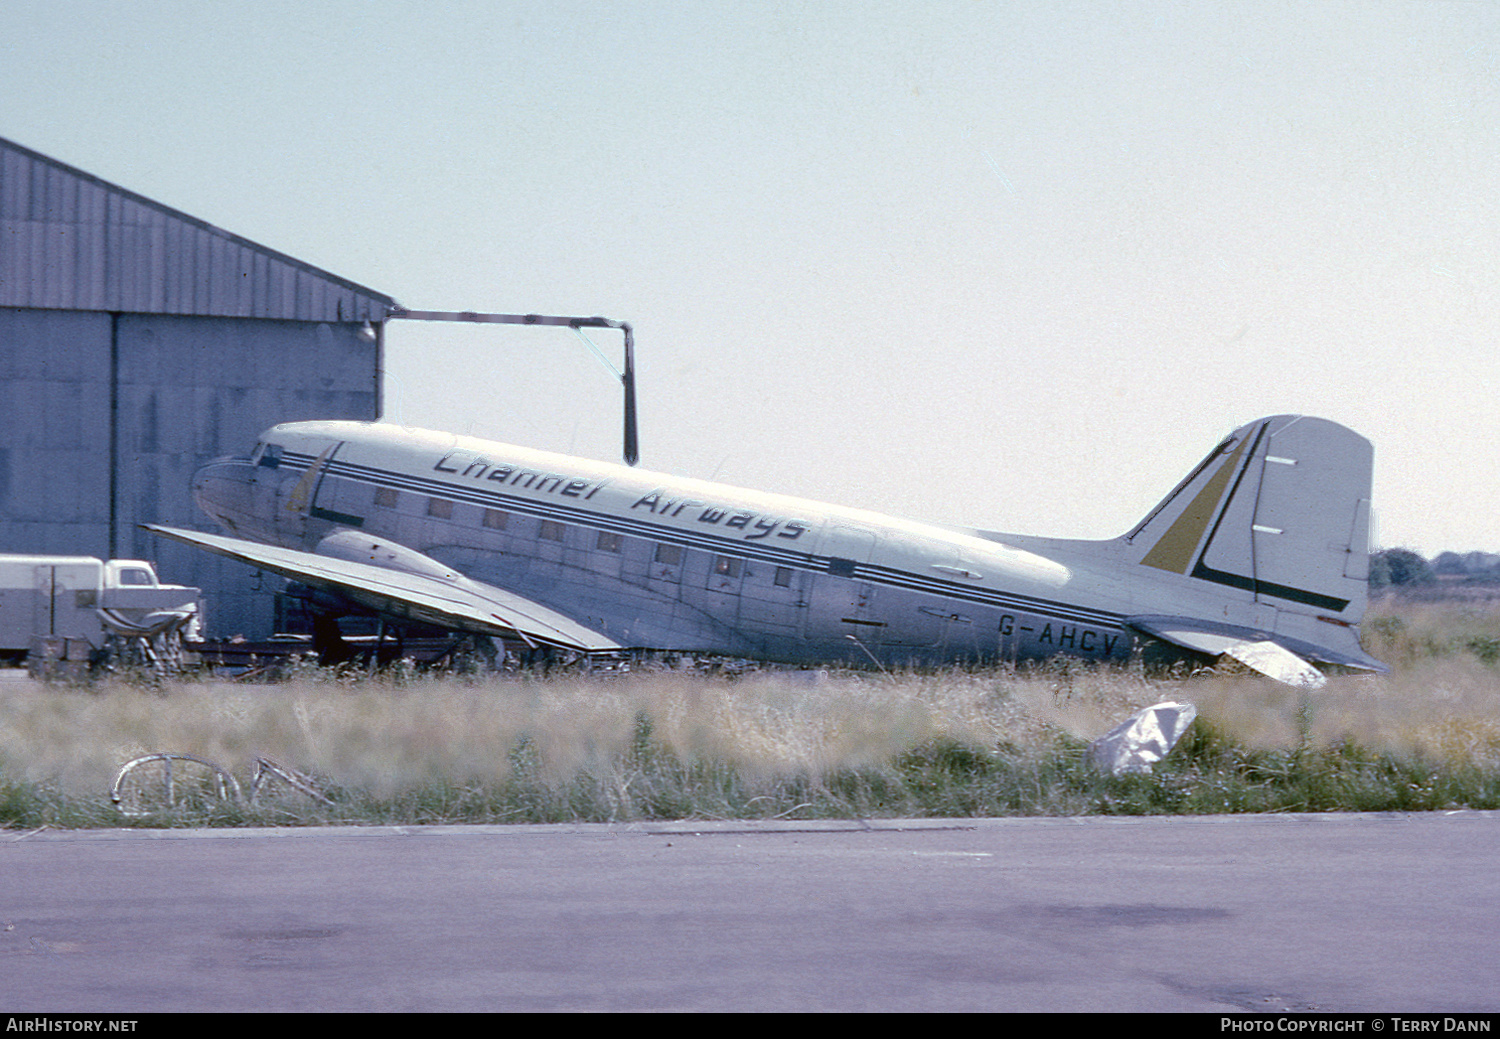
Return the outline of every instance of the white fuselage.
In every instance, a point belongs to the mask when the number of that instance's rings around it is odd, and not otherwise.
[[[749,656],[774,660],[927,663],[945,660],[1024,659],[1063,653],[1097,660],[1125,658],[1133,642],[1122,618],[1143,611],[1138,588],[1111,575],[1106,559],[1065,563],[978,536],[862,511],[479,440],[385,424],[306,422],[273,427],[251,459],[224,460],[202,469],[194,487],[199,504],[234,533],[255,541],[310,551],[340,528],[388,538],[475,579],[542,602],[628,647]]]
[[[1095,660],[1124,659],[1138,635],[1204,660],[1226,655],[1278,680],[1305,687],[1323,680],[1309,660],[1376,672],[1385,668],[1360,647],[1358,625],[1366,604],[1372,445],[1347,427],[1312,416],[1274,415],[1237,427],[1130,531],[1113,540],[1081,541],[944,528],[847,508],[389,424],[302,421],[271,428],[250,457],[212,462],[195,476],[195,497],[232,537],[151,526],[159,534],[301,582],[323,597],[314,607],[335,613],[356,605],[385,617],[591,654],[633,649],[717,654],[794,662],[912,663],[1028,659],[1064,654]]]

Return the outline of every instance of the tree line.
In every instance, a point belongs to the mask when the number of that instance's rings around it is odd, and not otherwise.
[[[1475,551],[1466,553],[1444,552],[1429,561],[1413,550],[1397,547],[1371,554],[1369,581],[1371,590],[1376,591],[1387,587],[1417,586],[1436,583],[1440,578],[1456,578],[1483,581],[1491,580],[1500,581],[1500,554]]]

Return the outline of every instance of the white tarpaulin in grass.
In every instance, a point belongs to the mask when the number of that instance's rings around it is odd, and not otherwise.
[[[1164,702],[1143,709],[1090,744],[1091,757],[1097,766],[1118,775],[1129,773],[1150,773],[1152,764],[1165,758],[1196,717],[1196,707],[1188,703]]]

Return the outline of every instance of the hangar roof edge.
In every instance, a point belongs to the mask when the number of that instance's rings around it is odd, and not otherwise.
[[[7,232],[0,236],[0,306],[327,320],[384,320],[397,301],[391,297],[219,227],[0,136],[0,228]],[[85,202],[82,190],[71,200],[72,212],[58,214],[50,199],[37,199],[33,177],[11,177],[20,183],[6,184],[6,152],[93,190],[97,197]],[[107,198],[133,204],[156,215],[151,234],[106,234],[105,224],[141,224],[102,202]],[[186,231],[168,243],[170,224],[178,225]],[[72,241],[57,230],[62,225],[72,232]],[[175,244],[180,257],[163,256]],[[150,253],[150,265],[140,262]]]

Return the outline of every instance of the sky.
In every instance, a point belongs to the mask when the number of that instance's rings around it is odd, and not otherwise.
[[[1500,552],[1500,3],[1478,0],[1034,1],[520,2],[8,0],[0,61],[0,136],[421,309],[609,316],[636,330],[643,466],[936,522],[1063,537],[1114,537],[1130,527],[1230,430],[1263,414],[1312,413],[1349,425],[1375,444],[1376,547]],[[619,458],[620,394],[611,374],[571,331],[392,322],[387,332],[386,419],[598,458]],[[619,334],[600,330],[589,338],[618,364]]]

